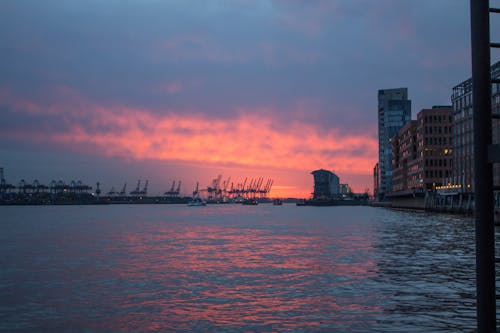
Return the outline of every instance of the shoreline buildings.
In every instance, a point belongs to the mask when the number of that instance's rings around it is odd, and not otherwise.
[[[451,177],[452,163],[452,106],[435,106],[431,109],[424,109],[419,112],[416,120],[412,120],[402,127],[396,136],[392,138],[393,187],[391,191],[393,195],[399,192],[410,191],[415,192],[434,191],[437,186],[445,185]]]
[[[353,206],[366,205],[369,197],[368,193],[358,194],[352,192],[348,184],[341,184],[338,176],[334,173],[328,170],[320,169],[311,172],[314,178],[314,191],[311,199],[302,201],[296,204],[302,206]]]
[[[374,196],[379,200],[384,200],[387,193],[392,192],[392,145],[391,140],[406,123],[411,120],[411,100],[408,100],[408,93],[407,88],[398,88],[394,89],[386,89],[378,91],[378,127],[379,149],[379,162],[374,171],[377,173],[377,183],[374,188],[375,190]]]
[[[330,171],[321,169],[310,172],[314,178],[314,187],[313,200],[323,200],[335,198],[340,195],[340,184],[339,177],[334,173]]]
[[[451,98],[453,109],[453,137],[454,141],[453,150],[453,169],[451,183],[459,187],[465,193],[473,193],[475,188],[474,183],[474,177],[473,126],[472,117],[473,117],[472,94],[472,78],[469,79],[455,86]],[[500,114],[500,84],[492,84],[492,114]],[[500,121],[493,118],[492,127],[492,137],[493,143],[500,143]],[[496,79],[500,78],[500,61],[491,66],[491,77]],[[493,168],[494,184],[500,184],[500,164],[494,164]]]
[[[472,78],[452,87],[451,106],[438,106],[420,111],[417,116],[417,120],[406,119],[404,104],[411,105],[407,98],[405,88],[397,89],[379,90],[378,104],[379,136],[379,160],[373,169],[374,179],[374,199],[381,201],[389,197],[393,198],[420,195],[425,198],[426,205],[430,202],[440,202],[450,208],[456,208],[462,211],[470,211],[473,206],[474,182],[474,155],[473,146],[474,140],[472,90]],[[492,83],[492,114],[500,115],[500,84]],[[500,119],[494,118],[492,122],[492,143],[500,143]],[[493,164],[493,185],[500,186],[500,164]],[[491,79],[500,79],[500,60],[491,66]],[[497,206],[500,202],[500,191],[495,194]],[[388,150],[391,154],[390,167],[388,167]],[[394,101],[399,101],[399,111],[390,112],[398,108]]]

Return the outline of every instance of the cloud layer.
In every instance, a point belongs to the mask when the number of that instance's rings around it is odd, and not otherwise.
[[[14,156],[21,151],[30,154],[30,145],[49,152],[84,154],[135,161],[186,162],[222,167],[294,170],[312,184],[308,171],[321,167],[334,170],[360,190],[371,187],[371,171],[377,155],[376,95],[378,89],[407,86],[415,114],[422,108],[447,104],[453,86],[469,77],[468,4],[454,0],[384,0],[380,1],[300,0],[226,0],[108,1],[5,0],[0,11],[0,35],[2,54],[0,82],[1,150],[6,152],[2,165],[14,165]],[[277,186],[295,186],[291,179]],[[296,178],[296,184],[307,182]]]
[[[36,127],[28,129],[25,124],[10,124],[9,128],[3,128],[0,137],[39,142],[75,152],[136,160],[156,160],[232,166],[279,170],[286,169],[305,172],[321,167],[333,169],[345,176],[364,174],[371,168],[376,157],[377,146],[374,138],[369,135],[344,135],[335,129],[325,130],[316,125],[296,121],[282,122],[271,115],[281,113],[274,110],[235,110],[235,116],[230,118],[219,118],[209,117],[203,113],[183,115],[181,110],[152,110],[133,108],[122,105],[99,105],[85,99],[75,92],[67,89],[60,89],[54,103],[46,104],[22,99],[6,92],[0,93],[0,107],[9,109],[15,118],[30,116],[50,120],[36,123]]]

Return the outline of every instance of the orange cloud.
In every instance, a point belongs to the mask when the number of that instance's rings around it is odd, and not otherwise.
[[[156,160],[196,162],[201,164],[230,165],[263,169],[301,171],[312,181],[309,171],[320,168],[332,169],[343,179],[359,175],[370,176],[377,153],[377,142],[371,135],[344,135],[336,127],[327,131],[316,125],[293,121],[284,124],[278,122],[270,116],[255,115],[247,110],[236,110],[238,115],[232,118],[213,118],[202,113],[185,115],[169,110],[163,112],[119,105],[104,106],[95,104],[85,100],[67,98],[65,102],[48,106],[17,99],[11,104],[20,110],[40,114],[59,114],[64,116],[69,126],[65,128],[57,128],[36,138],[76,149],[90,150],[103,156],[143,160],[147,159]],[[276,184],[275,195],[298,191],[291,179],[287,184]],[[359,190],[364,190],[368,185],[365,180],[363,184],[355,184]],[[22,133],[28,137],[33,137],[34,133]],[[299,191],[308,193],[310,189],[305,190],[303,186]],[[273,114],[273,110],[267,110],[266,114]]]
[[[97,132],[77,122],[67,131],[53,134],[51,139],[64,144],[92,144],[107,156],[117,156],[142,159],[180,160],[219,163],[231,163],[251,166],[302,169],[313,169],[322,166],[332,168],[339,172],[363,173],[372,166],[376,143],[373,138],[367,137],[341,135],[336,129],[323,133],[310,124],[293,123],[275,129],[272,118],[264,118],[260,116],[244,115],[231,119],[211,119],[204,115],[192,116],[181,116],[174,114],[159,116],[140,110],[115,107],[104,109],[98,108],[94,110],[95,121],[102,127],[117,127],[119,132],[107,131]],[[351,154],[357,150],[362,152],[358,155]]]

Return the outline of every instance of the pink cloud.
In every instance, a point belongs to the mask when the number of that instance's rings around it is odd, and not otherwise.
[[[234,118],[214,118],[200,112],[195,115],[184,115],[178,110],[166,110],[160,115],[158,111],[119,105],[102,105],[86,100],[77,94],[66,91],[66,95],[74,95],[72,99],[62,97],[57,104],[46,105],[16,98],[3,92],[0,104],[16,108],[20,112],[64,116],[68,127],[52,129],[49,133],[38,134],[30,131],[22,132],[2,132],[0,137],[16,138],[26,140],[35,140],[59,145],[71,150],[89,152],[109,157],[142,160],[182,161],[202,164],[221,165],[233,165],[242,167],[275,170],[302,171],[306,176],[311,170],[322,168],[333,170],[343,177],[370,176],[376,158],[377,150],[377,141],[370,135],[346,135],[336,128],[325,130],[316,125],[292,120],[283,124],[271,116],[279,111],[270,108],[265,111],[239,110]],[[293,186],[293,180],[289,179],[284,185]],[[366,183],[359,187],[368,187]]]

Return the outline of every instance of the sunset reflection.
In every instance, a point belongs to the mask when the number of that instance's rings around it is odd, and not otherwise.
[[[323,230],[308,229],[301,233],[289,233],[270,228],[252,228],[222,225],[188,224],[160,225],[151,233],[126,234],[122,236],[123,247],[109,250],[126,252],[114,272],[120,280],[128,281],[144,290],[144,296],[135,294],[133,299],[126,300],[123,310],[130,310],[126,304],[132,304],[139,309],[152,309],[151,318],[161,317],[164,324],[163,329],[174,330],[192,329],[194,325],[201,330],[205,327],[251,327],[255,325],[268,328],[272,331],[300,326],[314,328],[323,325],[334,327],[338,324],[365,325],[372,321],[366,313],[375,315],[379,310],[375,297],[368,293],[363,297],[355,296],[352,288],[363,289],[368,281],[376,276],[376,264],[367,254],[371,246],[372,238],[368,235],[355,237],[339,233],[335,236]],[[140,327],[148,326],[146,317]]]

